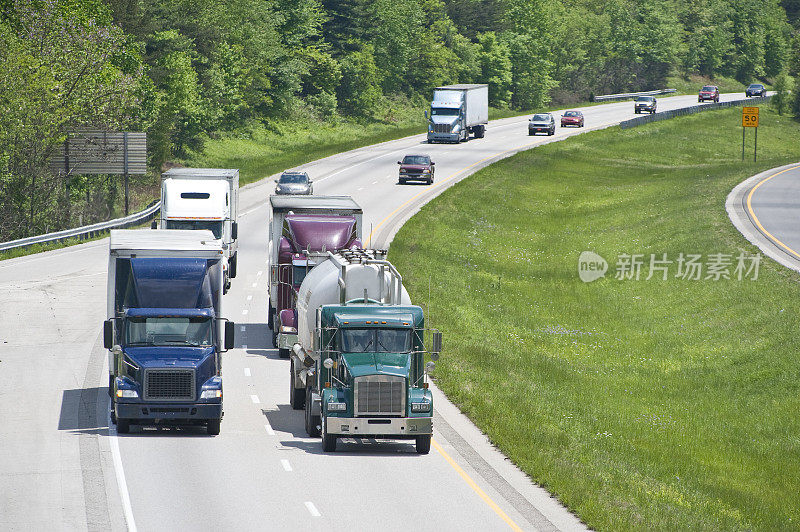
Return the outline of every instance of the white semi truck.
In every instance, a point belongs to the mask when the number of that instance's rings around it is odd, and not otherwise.
[[[210,230],[217,239],[221,239],[226,260],[223,266],[225,290],[230,287],[230,280],[237,275],[239,174],[238,169],[188,168],[173,168],[162,174],[161,185],[161,196],[160,227],[164,229],[185,229],[189,230],[204,229]]]
[[[322,435],[323,451],[335,451],[338,438],[357,437],[414,439],[418,453],[429,453],[433,424],[433,399],[424,376],[433,368],[433,362],[424,363],[424,355],[429,352],[432,361],[437,359],[441,346],[441,333],[425,327],[422,308],[412,305],[399,273],[385,258],[385,251],[354,249],[328,254],[328,259],[314,267],[305,277],[299,291],[297,304],[298,340],[292,349],[290,360],[290,404],[295,410],[304,408],[306,432],[312,436]],[[429,338],[429,350],[423,346],[427,330]]]
[[[435,87],[429,117],[426,110],[426,116],[429,120],[427,138],[429,143],[438,142],[458,142],[468,140],[470,133],[476,138],[483,138],[488,120],[488,84],[460,84],[454,85]]]

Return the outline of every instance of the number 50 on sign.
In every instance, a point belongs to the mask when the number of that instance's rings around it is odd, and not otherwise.
[[[758,127],[759,119],[759,107],[742,107],[742,127]]]

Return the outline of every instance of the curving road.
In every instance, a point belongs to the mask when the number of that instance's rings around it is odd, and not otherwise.
[[[413,443],[347,439],[336,454],[322,454],[319,440],[306,437],[301,415],[288,406],[288,361],[279,359],[266,329],[267,289],[266,255],[267,199],[273,184],[268,179],[242,188],[241,199],[239,274],[224,301],[223,314],[237,322],[237,348],[224,354],[225,414],[220,437],[207,437],[202,430],[135,430],[119,437],[108,421],[105,357],[99,332],[105,316],[107,240],[0,262],[0,499],[0,529],[100,529],[183,530],[207,528],[246,530],[404,530],[411,527],[424,530],[584,530],[584,525],[505,459],[437,390],[434,448],[427,456],[415,455]],[[513,153],[591,129],[604,128],[635,116],[631,101],[584,108],[586,129],[558,129],[554,137],[528,137],[526,116],[492,121],[484,138],[457,145],[426,145],[423,136],[414,136],[332,156],[301,167],[314,177],[316,194],[350,194],[362,205],[372,247],[386,247],[403,222],[439,192],[481,167]],[[397,159],[407,152],[428,152],[437,163],[434,185],[397,185]],[[661,111],[697,104],[696,95],[658,99]],[[722,101],[744,99],[741,94],[723,95]]]
[[[726,207],[734,224],[745,237],[758,247],[768,256],[787,267],[800,271],[800,162],[768,170],[752,177],[735,187],[727,199]]]

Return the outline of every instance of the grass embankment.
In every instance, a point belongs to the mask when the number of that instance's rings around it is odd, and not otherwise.
[[[647,263],[639,281],[614,279],[619,254],[655,254],[676,262],[680,254],[701,254],[703,264],[716,252],[735,256],[744,251],[748,256],[757,253],[731,225],[724,210],[725,197],[736,184],[757,171],[798,160],[800,125],[762,106],[758,164],[741,161],[740,109],[713,111],[623,131],[618,128],[590,133],[527,151],[478,172],[429,203],[399,231],[389,256],[401,272],[414,300],[422,304],[445,335],[445,351],[434,373],[438,384],[511,459],[594,528],[604,530],[637,529],[677,530],[796,529],[800,526],[800,319],[798,275],[764,258],[757,280],[683,280],[674,262],[665,281],[658,274],[648,281]],[[610,262],[605,278],[585,284],[578,277],[578,256],[583,250],[592,250]],[[752,134],[747,138],[752,162]]]

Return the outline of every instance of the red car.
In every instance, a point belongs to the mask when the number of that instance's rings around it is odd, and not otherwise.
[[[584,127],[584,116],[581,111],[574,110],[570,110],[565,112],[561,117],[561,127],[569,126]]]
[[[698,102],[703,102],[707,100],[711,100],[715,102],[719,102],[719,90],[717,86],[703,86],[700,90],[698,96]]]

